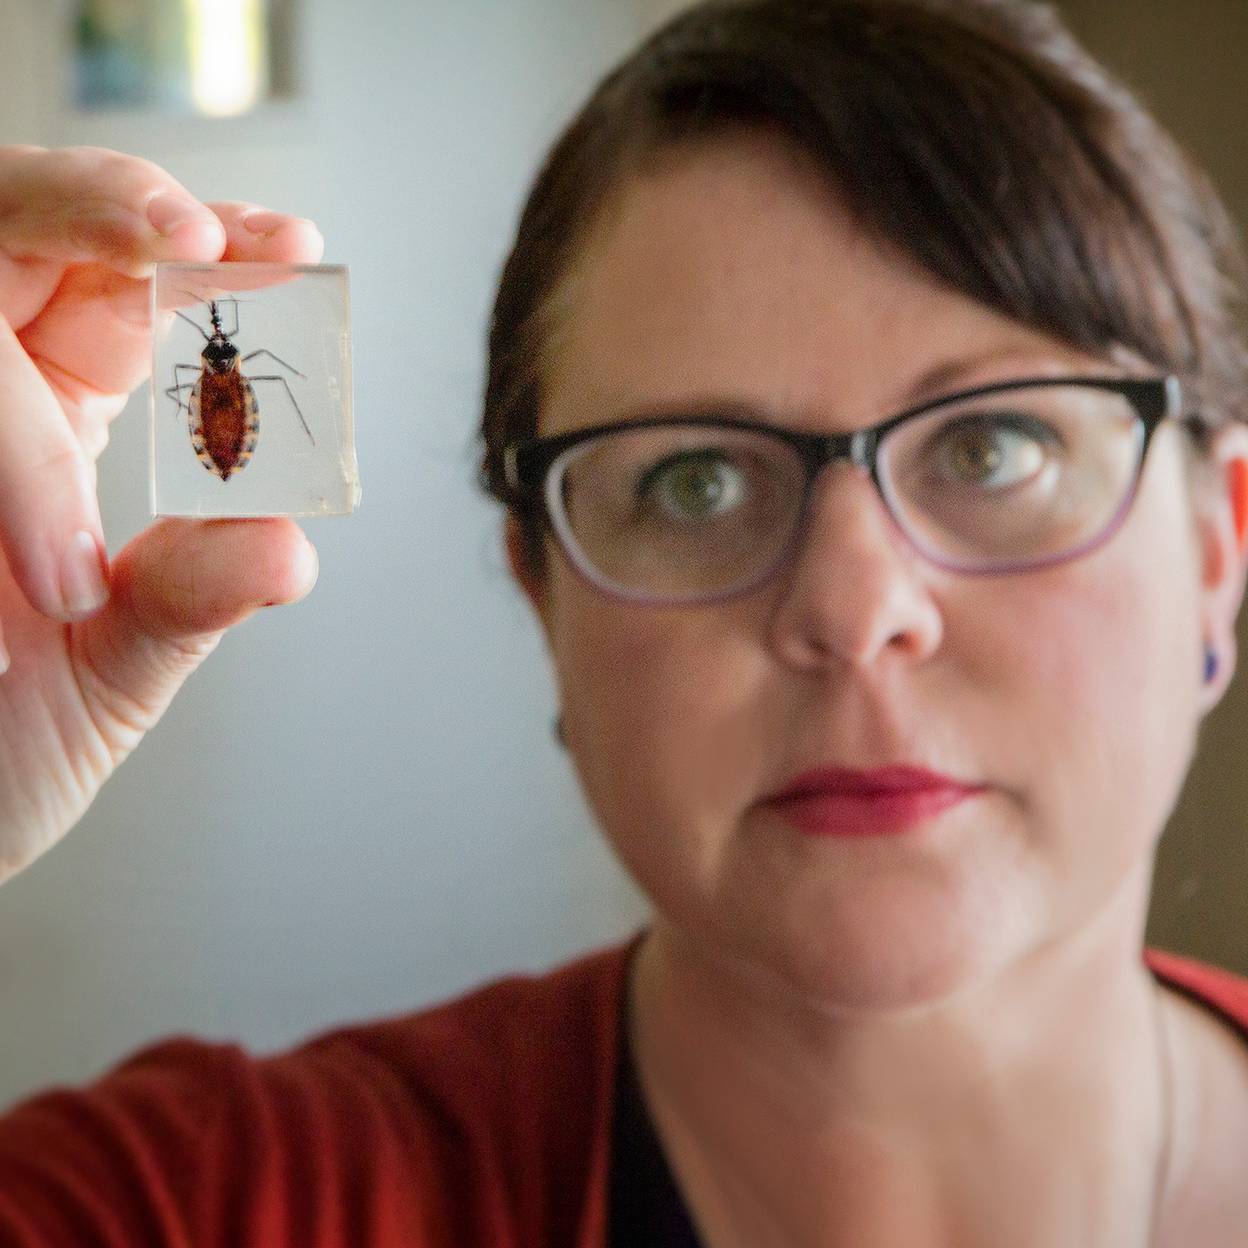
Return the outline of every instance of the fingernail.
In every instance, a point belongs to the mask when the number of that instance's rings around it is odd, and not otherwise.
[[[242,216],[242,222],[249,233],[259,233],[266,235],[276,233],[292,219],[281,212],[271,212],[264,208],[257,208],[251,212],[245,212]]]
[[[147,217],[152,226],[165,237],[170,237],[179,229],[190,224],[201,225],[210,224],[216,220],[208,210],[194,201],[171,193],[159,193],[150,200],[147,207]]]
[[[246,212],[241,219],[244,226],[251,233],[265,236],[273,234],[292,223],[311,225],[313,224],[300,218],[294,218],[288,215],[268,210],[259,209]]]
[[[87,531],[78,531],[70,541],[61,564],[61,590],[64,614],[71,618],[80,618],[92,614],[107,601],[108,591],[104,573],[104,560],[101,548],[94,535]]]
[[[11,664],[11,657],[4,644],[3,637],[0,637],[0,676],[4,676]]]

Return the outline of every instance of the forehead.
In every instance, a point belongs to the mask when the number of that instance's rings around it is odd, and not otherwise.
[[[745,131],[671,153],[627,181],[590,231],[577,263],[553,302],[555,326],[545,370],[544,433],[587,425],[639,410],[698,399],[746,401],[791,423],[849,426],[928,396],[915,390],[1026,372],[1055,372],[1089,363],[1086,357],[935,282],[910,259],[854,222],[808,157],[766,132]]]

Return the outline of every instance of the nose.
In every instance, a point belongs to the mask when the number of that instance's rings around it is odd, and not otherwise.
[[[781,575],[770,623],[772,643],[777,653],[792,666],[808,668],[839,663],[864,668],[877,663],[888,653],[916,662],[936,651],[944,634],[941,614],[920,574],[923,564],[896,525],[864,469],[838,463],[824,469],[811,492],[810,511],[797,550]]]

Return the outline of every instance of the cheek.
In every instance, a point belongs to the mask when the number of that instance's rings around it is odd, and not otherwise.
[[[573,756],[587,799],[619,855],[649,891],[678,857],[685,875],[709,877],[728,826],[757,792],[768,727],[759,721],[757,691],[762,654],[726,612],[639,608],[612,602],[568,579],[559,588],[559,608],[551,636],[563,712]]]
[[[1151,850],[1173,806],[1191,757],[1199,718],[1200,656],[1198,571],[1186,530],[1160,520],[1170,511],[1145,512],[1113,542],[1086,560],[1016,584],[994,604],[984,602],[978,630],[968,622],[966,635],[977,638],[982,669],[979,737],[1004,769],[1003,782],[1018,775],[1033,834],[1044,841],[1041,850],[1063,882],[1086,880],[1089,892],[1097,888],[1097,863],[1109,872],[1121,871]]]

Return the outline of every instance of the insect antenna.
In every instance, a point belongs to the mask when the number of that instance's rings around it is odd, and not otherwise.
[[[174,309],[174,314],[185,321],[196,329],[206,341],[210,341],[211,336],[196,322],[189,316],[179,310]]]

